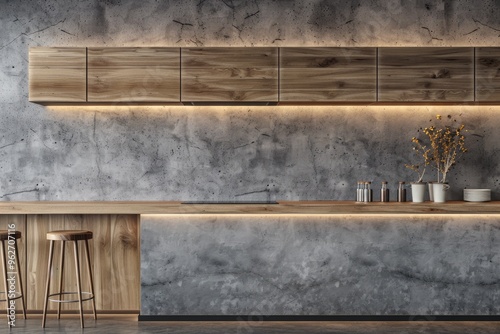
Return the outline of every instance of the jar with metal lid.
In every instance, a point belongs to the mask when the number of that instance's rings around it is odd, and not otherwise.
[[[380,201],[383,202],[389,202],[389,194],[388,183],[387,181],[383,181],[381,186],[380,193]]]
[[[363,202],[364,200],[364,182],[360,181],[358,181],[357,184],[356,201],[357,202]]]
[[[364,189],[364,202],[372,202],[373,200],[373,192],[371,188],[371,182],[365,182]]]
[[[398,185],[397,200],[399,202],[406,202],[406,192],[405,183],[404,181],[400,181]]]

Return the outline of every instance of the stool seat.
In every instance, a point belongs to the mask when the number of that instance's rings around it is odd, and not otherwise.
[[[0,240],[8,240],[9,238],[9,230],[0,230]],[[21,237],[21,232],[19,231],[10,231],[10,236],[12,236],[16,239],[20,239]]]
[[[86,240],[92,239],[93,235],[94,234],[90,231],[86,230],[58,230],[54,231],[51,231],[47,233],[47,240],[67,241],[71,241]]]

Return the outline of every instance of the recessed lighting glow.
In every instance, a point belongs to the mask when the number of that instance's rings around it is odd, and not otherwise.
[[[302,214],[304,213],[280,214],[240,213],[234,214],[218,213],[207,213],[191,214],[141,214],[141,217],[148,218],[178,218],[215,217],[220,218],[225,217],[229,218],[236,217],[258,217],[270,219],[277,218],[295,218],[299,217],[322,218],[362,218],[366,219],[375,218],[412,218],[441,219],[450,217],[454,218],[471,219],[475,218],[490,219],[500,219],[500,214],[482,214],[447,213],[437,214],[415,213],[389,213],[377,214],[365,213],[337,214],[333,213],[329,214],[316,214],[312,213]]]

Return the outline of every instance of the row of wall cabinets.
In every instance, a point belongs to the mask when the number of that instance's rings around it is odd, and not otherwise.
[[[161,48],[157,47],[79,48],[36,47],[29,50],[29,98],[31,102],[46,103],[149,103],[212,102],[333,103],[420,102],[500,102],[500,47],[390,47],[384,48],[294,47],[276,48],[266,47],[244,48]]]

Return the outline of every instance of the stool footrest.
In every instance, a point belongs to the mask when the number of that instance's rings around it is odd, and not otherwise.
[[[48,300],[53,302],[64,303],[79,302],[79,300],[78,299],[74,300],[64,300],[51,298],[49,298],[54,296],[69,295],[78,295],[78,292],[63,292],[61,293],[56,293],[50,294]],[[93,296],[91,292],[81,292],[82,296],[83,295],[89,295],[90,297],[83,298],[83,296],[82,297],[82,301],[85,301],[94,299],[94,294]]]
[[[18,299],[23,297],[21,293],[22,292],[14,292],[15,296],[14,298],[9,298],[9,300],[13,300]],[[6,299],[0,299],[0,302],[5,302],[8,300]],[[5,294],[5,292],[0,292],[0,294]]]

